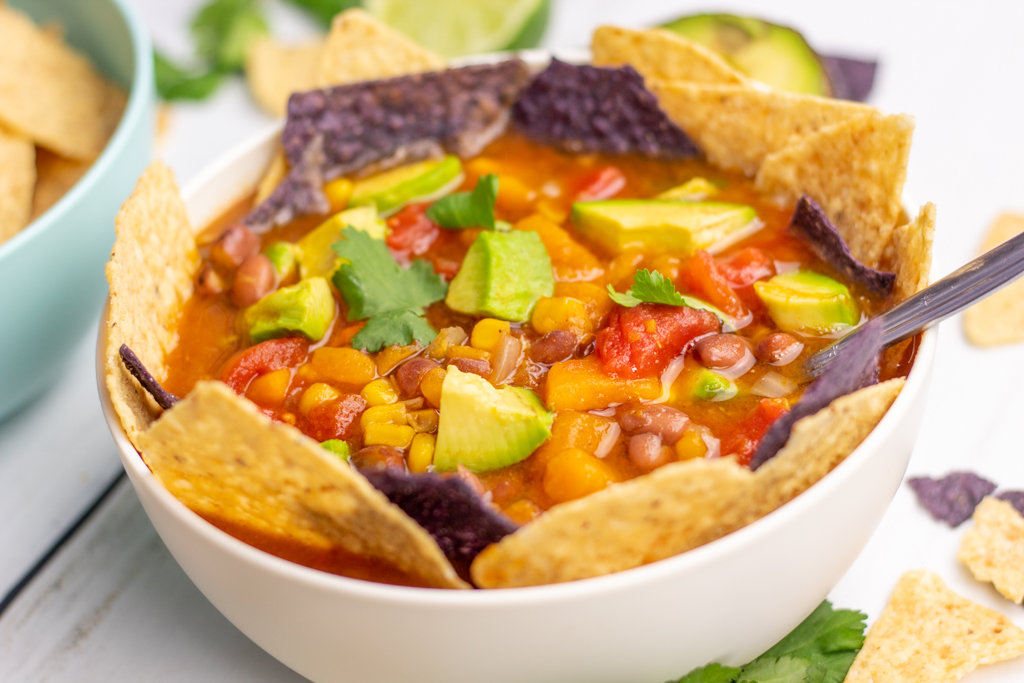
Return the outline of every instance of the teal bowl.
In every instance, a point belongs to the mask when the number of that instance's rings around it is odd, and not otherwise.
[[[0,422],[52,385],[64,371],[72,351],[97,320],[107,292],[104,268],[114,241],[114,217],[153,155],[155,119],[155,94],[151,43],[145,25],[126,0],[10,0],[10,5],[27,13],[37,22],[57,21],[65,28],[68,43],[87,55],[100,71],[130,92],[124,116],[103,153],[74,187],[44,214],[0,247]]]

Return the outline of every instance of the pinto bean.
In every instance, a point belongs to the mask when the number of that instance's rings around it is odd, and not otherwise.
[[[204,263],[197,277],[197,288],[200,293],[207,296],[221,294],[224,290],[224,282],[211,263]]]
[[[395,378],[399,389],[403,396],[411,397],[416,395],[419,389],[419,385],[424,375],[432,369],[440,367],[439,363],[431,359],[422,357],[417,357],[409,360],[399,366],[395,374]]]
[[[403,472],[407,469],[404,455],[402,451],[394,447],[381,445],[371,445],[363,448],[351,455],[349,461],[352,466],[359,470],[374,469],[393,469]]]
[[[240,308],[246,307],[255,303],[266,294],[273,290],[276,282],[276,272],[272,263],[267,257],[258,253],[247,258],[238,269],[232,286],[231,295],[233,303]]]
[[[224,268],[230,270],[237,268],[249,257],[259,252],[260,246],[260,238],[244,225],[236,224],[228,228],[211,247],[210,260]]]
[[[575,350],[577,345],[577,338],[573,333],[567,330],[557,329],[549,332],[533,344],[530,353],[531,359],[538,363],[552,364],[568,358]]]
[[[648,472],[668,462],[671,458],[672,450],[664,446],[660,436],[650,433],[642,433],[631,436],[628,447],[628,455],[631,462],[643,471]]]
[[[668,444],[674,444],[687,428],[690,422],[689,417],[684,413],[672,407],[661,405],[640,405],[642,406],[622,407],[617,411],[620,425],[627,433],[644,434],[654,434]]]
[[[462,357],[455,357],[449,363],[450,366],[454,366],[463,372],[471,373],[479,375],[487,379],[491,373],[491,365],[489,361],[481,359],[477,359]]]
[[[804,348],[804,344],[791,335],[783,332],[774,332],[762,339],[755,348],[755,356],[762,362],[772,365],[780,366],[794,362]]]
[[[702,365],[711,369],[726,369],[734,366],[742,361],[748,350],[746,342],[741,338],[733,334],[713,334],[700,339],[694,344],[694,357]]]

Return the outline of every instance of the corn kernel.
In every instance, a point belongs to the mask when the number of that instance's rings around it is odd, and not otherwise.
[[[366,409],[361,416],[360,423],[365,432],[370,424],[386,424],[405,425],[407,421],[407,413],[405,405],[400,403],[394,403],[394,404],[371,407]]]
[[[509,322],[490,318],[484,318],[475,324],[471,336],[470,345],[475,348],[492,352],[500,341],[502,334],[510,334],[511,327]]]
[[[330,385],[323,383],[315,383],[307,388],[300,399],[299,406],[299,410],[304,415],[308,414],[313,408],[336,399],[340,397],[340,393]]]
[[[282,414],[280,419],[285,423],[290,425],[295,426],[297,422],[297,416],[293,413],[288,412]]]
[[[368,424],[364,432],[364,445],[384,445],[403,449],[409,446],[415,435],[413,428],[408,426],[382,423],[374,423]]]
[[[376,377],[376,367],[373,360],[366,354],[351,348],[324,347],[312,352],[311,363],[313,371],[319,380],[339,384],[364,386]]]
[[[368,383],[361,391],[361,395],[370,407],[386,405],[396,402],[398,398],[398,393],[387,379],[381,378]]]
[[[324,187],[324,191],[330,203],[332,212],[337,212],[343,210],[347,205],[352,194],[354,186],[352,182],[345,178],[339,178],[328,183]]]
[[[257,404],[268,407],[277,407],[284,403],[291,378],[291,371],[287,368],[283,368],[261,375],[252,380],[245,393],[248,398]]]
[[[414,473],[419,473],[426,472],[432,463],[435,446],[435,436],[432,434],[418,433],[413,437],[410,448],[407,460],[407,464],[410,471]]]
[[[407,415],[407,423],[411,426],[419,433],[427,433],[436,431],[439,423],[439,415],[437,411],[433,409],[411,411]]]
[[[580,300],[568,297],[541,297],[535,306],[531,319],[531,325],[538,334],[545,334],[557,329],[567,330],[571,331],[579,336],[586,331],[590,320],[586,305]]]
[[[296,379],[303,382],[315,382],[317,379],[317,375],[311,363],[307,362],[299,366],[295,375]]]
[[[707,447],[700,433],[693,429],[687,429],[675,443],[674,447],[678,460],[688,460],[706,457]]]
[[[404,345],[406,346],[393,345],[386,347],[378,353],[375,360],[377,369],[379,375],[384,376],[396,367],[404,360],[418,353],[423,348],[417,344]]]
[[[446,375],[445,368],[434,368],[426,373],[421,380],[420,387],[420,391],[429,404],[435,408],[440,408],[442,386]]]
[[[400,402],[407,407],[407,411],[417,411],[423,408],[424,404],[424,400],[421,396],[409,399],[403,400]]]
[[[555,456],[548,462],[543,481],[544,492],[557,502],[564,502],[582,497],[601,490],[614,482],[616,478],[614,472],[605,462],[582,450],[571,448],[563,451]]]
[[[541,512],[540,508],[530,500],[524,499],[520,499],[507,506],[504,510],[506,515],[519,524],[524,524],[530,521]]]
[[[446,353],[446,359],[450,361],[455,358],[468,358],[478,360],[490,360],[491,355],[488,351],[468,346],[451,346]]]

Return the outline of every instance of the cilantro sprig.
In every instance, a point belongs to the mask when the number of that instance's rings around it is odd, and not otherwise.
[[[458,229],[476,227],[492,230],[496,229],[495,211],[494,209],[499,187],[499,177],[493,173],[480,178],[472,191],[456,193],[437,200],[426,212],[427,218],[446,229]]]
[[[706,310],[717,316],[724,324],[730,322],[730,318],[720,309],[697,298],[679,294],[672,282],[658,271],[652,272],[644,269],[639,271],[634,275],[633,286],[628,290],[622,293],[616,292],[610,283],[607,287],[611,299],[617,304],[627,308],[631,308],[643,303],[665,304],[675,306],[683,306]]]
[[[333,281],[349,308],[349,317],[354,320],[367,319],[367,323],[352,340],[353,347],[375,352],[386,346],[394,344],[408,344],[415,340],[426,345],[437,336],[423,317],[423,308],[444,298],[448,286],[427,261],[416,260],[407,268],[403,268],[394,259],[383,242],[349,225],[340,232],[344,239],[333,245],[334,251],[345,260],[333,275]]]
[[[756,659],[740,668],[726,667],[716,663],[693,670],[673,683],[842,683],[848,672],[859,649],[863,646],[866,614],[858,611],[834,608],[829,601],[825,601],[788,635]]]

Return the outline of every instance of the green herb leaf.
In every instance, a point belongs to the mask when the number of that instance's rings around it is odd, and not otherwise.
[[[333,276],[333,281],[349,307],[351,320],[368,318],[390,311],[420,309],[444,298],[447,291],[447,285],[441,276],[435,274],[430,263],[420,260],[414,261],[409,268],[403,268],[394,260],[383,240],[377,240],[361,230],[348,226],[342,230],[343,240],[333,244],[334,251],[348,262],[341,265]]]
[[[731,683],[740,672],[739,668],[726,667],[717,663],[712,663],[700,668],[695,669],[676,681],[668,683]]]
[[[610,297],[614,302],[624,307],[631,308],[642,303],[650,303],[689,307],[708,311],[716,315],[723,324],[731,324],[731,318],[718,308],[697,298],[679,294],[672,283],[659,272],[652,272],[645,269],[639,271],[635,274],[632,288],[623,293],[617,293],[609,283],[607,287]]]
[[[214,68],[223,71],[240,71],[244,65],[247,50],[252,40],[268,33],[268,26],[257,0],[213,0],[199,10],[191,24],[192,34],[196,44],[197,54],[211,63]]]
[[[304,10],[311,15],[320,23],[325,27],[329,27],[334,16],[343,11],[355,7],[359,7],[361,4],[359,0],[288,0],[294,5]]]
[[[807,669],[805,683],[824,683],[828,680],[829,674],[829,668],[822,662],[818,662]]]
[[[157,51],[154,51],[154,70],[157,90],[160,98],[167,101],[178,100],[201,100],[206,98],[216,90],[220,83],[224,74],[216,69],[203,72],[191,73],[176,65]]]
[[[448,229],[456,229],[476,227],[495,230],[495,217],[494,208],[499,186],[498,175],[489,174],[480,178],[475,188],[470,192],[456,193],[437,200],[426,212],[427,217],[442,227]]]
[[[367,323],[352,339],[353,348],[364,349],[370,352],[377,352],[383,347],[395,344],[406,345],[416,341],[423,345],[427,345],[434,340],[437,334],[430,326],[422,315],[414,311],[403,310],[399,311],[390,311],[370,318]]]
[[[805,683],[811,662],[809,659],[798,657],[767,658],[762,656],[750,664],[744,666],[737,679],[738,683]]]

